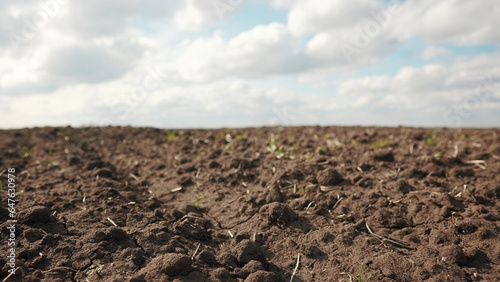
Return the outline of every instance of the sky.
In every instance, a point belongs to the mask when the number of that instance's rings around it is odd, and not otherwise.
[[[201,128],[316,125],[407,126],[430,127],[500,127],[500,5],[494,0],[412,0],[400,1],[366,0],[347,1],[333,0],[128,0],[86,1],[64,0],[0,0],[0,129],[42,126],[91,126],[124,125],[166,128]]]

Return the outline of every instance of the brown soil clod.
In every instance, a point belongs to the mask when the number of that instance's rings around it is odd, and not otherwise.
[[[391,151],[388,152],[376,154],[374,157],[374,160],[378,161],[387,162],[395,162],[395,157],[393,152]]]
[[[253,260],[261,262],[263,264],[267,264],[267,263],[264,251],[260,245],[255,242],[252,242],[248,240],[244,240],[238,244],[235,249],[236,257],[240,266],[244,266],[248,263]]]
[[[270,224],[274,224],[280,226],[285,226],[298,219],[297,215],[288,205],[280,203],[273,203],[262,206],[259,212],[266,220]]]
[[[343,179],[342,175],[335,169],[330,167],[319,172],[317,176],[318,183],[321,185],[336,185],[340,184],[343,180]]]
[[[142,274],[146,274],[146,276],[159,273],[164,273],[170,277],[174,277],[187,274],[193,270],[192,263],[191,259],[187,256],[180,254],[171,253],[171,254],[160,255],[149,262],[145,268],[141,272]]]

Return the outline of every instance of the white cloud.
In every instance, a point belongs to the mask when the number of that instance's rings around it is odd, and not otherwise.
[[[430,0],[409,0],[402,3],[403,16],[395,18],[394,32],[402,40],[418,37],[430,42],[444,42],[467,45],[494,43],[496,44],[500,43],[500,34],[497,28],[500,24],[500,7],[497,1],[493,0],[488,0],[477,2],[462,0],[446,0],[437,2]]]
[[[229,76],[250,77],[261,77],[269,75],[295,73],[307,68],[308,63],[301,52],[296,51],[297,40],[290,35],[285,25],[278,23],[272,23],[267,25],[259,25],[228,40],[223,39],[218,32],[209,38],[202,38],[192,41],[187,41],[179,45],[173,56],[180,75],[184,81],[204,82]]]
[[[394,77],[384,76],[374,76],[347,80],[340,83],[338,87],[339,95],[356,99],[360,97],[368,97],[370,102],[364,110],[373,111],[369,108],[397,110],[402,114],[412,115],[414,122],[436,126],[442,125],[453,126],[461,125],[470,121],[468,116],[462,116],[458,125],[455,119],[451,119],[468,100],[478,101],[467,110],[470,116],[478,115],[482,112],[492,112],[491,105],[495,105],[492,109],[500,107],[500,94],[498,90],[500,79],[500,56],[494,54],[468,59],[460,59],[451,64],[434,65],[427,65],[420,68],[412,68],[408,67],[402,68]],[[483,86],[485,80],[488,87]]]
[[[381,59],[397,46],[395,42],[388,40],[381,35],[380,37],[370,37],[362,30],[359,29],[355,30],[350,30],[319,33],[310,40],[306,47],[306,54],[321,66],[334,67],[348,67],[353,68],[359,66],[373,63]]]
[[[143,51],[136,41],[119,40],[114,40],[110,46],[104,46],[96,44],[76,46],[66,46],[62,48],[54,50],[40,66],[40,70],[44,79],[52,81],[58,81],[62,84],[71,83],[97,83],[118,78],[134,67],[134,66],[141,57]]]
[[[233,9],[229,5],[221,1],[222,5],[227,5],[225,6],[216,6],[217,0],[186,0],[182,2],[180,8],[176,12],[174,16],[174,21],[179,28],[183,30],[192,31],[198,31],[207,26],[221,19],[224,15],[227,9]]]
[[[347,28],[351,29],[356,25],[363,21],[367,20],[371,17],[371,13],[384,9],[385,7],[380,1],[372,0],[365,0],[359,1],[354,5],[349,2],[337,0],[330,1],[312,0],[301,0],[293,3],[288,16],[288,25],[291,31],[295,35],[314,34],[320,32],[327,32],[335,30],[343,30]]]
[[[9,1],[3,5],[0,20],[1,24],[0,31],[0,44],[15,41],[14,45],[30,43],[36,45],[33,41],[38,39],[44,32],[56,31],[63,37],[77,38],[79,40],[89,40],[103,36],[115,36],[128,31],[134,20],[143,19],[168,22],[178,1],[151,1],[143,2],[135,0],[117,1],[118,0],[104,1],[89,0],[84,2],[63,0],[47,0],[41,1],[21,0],[15,2]]]
[[[137,19],[162,21],[166,23],[170,19],[178,4],[178,0],[166,1],[155,0],[153,1],[127,0],[123,1],[119,0],[97,1],[99,0],[91,0],[87,1],[69,1],[65,10],[61,18],[63,25],[59,28],[68,33],[76,33],[85,38],[94,38],[100,36],[114,36],[128,30],[132,20]]]
[[[18,128],[26,126],[45,126],[49,125],[58,126],[64,126],[69,124],[78,125],[78,120],[84,118],[84,112],[93,102],[96,97],[91,94],[83,95],[79,94],[68,96],[68,92],[59,91],[48,94],[39,94],[27,96],[18,96],[14,99],[3,96],[5,100],[2,101],[5,107],[3,112],[0,115],[2,119],[2,127],[13,128]]]
[[[0,37],[0,63],[0,95],[11,95],[49,93],[67,85],[86,83],[96,84],[119,78],[135,68],[141,60],[158,51],[160,47],[157,42],[140,34],[141,26],[133,30],[131,21],[140,17],[164,21],[172,12],[168,7],[175,7],[173,0],[167,4],[161,1],[151,1],[144,3],[135,0],[103,2],[95,1],[78,2],[58,0],[47,0],[39,3],[34,1],[21,1],[15,4],[9,2],[4,13],[8,13],[7,26],[9,38],[18,38],[19,46],[3,45]]]
[[[307,55],[320,67],[332,70],[336,68],[354,67],[374,63],[394,49],[396,43],[392,37],[391,27],[394,23],[394,18],[399,16],[401,12],[398,5],[388,5],[376,0],[364,0],[360,3],[353,4],[345,1],[326,1],[314,0],[312,1],[296,1],[292,6],[288,18],[288,26],[292,34],[297,36],[312,35],[312,39],[307,43],[306,50]]]
[[[56,44],[52,43],[43,44],[42,47],[21,58],[13,58],[9,56],[0,57],[0,61],[8,62],[0,69],[2,72],[0,79],[0,93],[13,95],[50,92],[66,85],[84,83],[99,83],[119,78],[129,71],[133,69],[143,56],[144,51],[150,48],[135,37],[124,36],[95,41],[75,43],[62,40]],[[57,35],[42,39],[49,41]]]

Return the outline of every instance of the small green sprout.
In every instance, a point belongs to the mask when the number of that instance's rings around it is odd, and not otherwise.
[[[288,153],[284,150],[283,146],[279,146],[279,147],[276,151],[276,156],[279,160],[280,159],[284,157],[288,156]]]
[[[360,265],[359,274],[358,272],[357,280],[355,281],[360,282],[368,282],[369,280],[369,278],[364,278],[363,273],[363,267],[364,266]]]
[[[382,138],[377,140],[373,143],[373,147],[376,148],[382,148],[387,146],[391,144],[391,140],[388,138]]]
[[[363,268],[361,264],[359,271],[357,279],[357,282],[363,282]]]
[[[289,153],[287,152],[283,146],[277,146],[276,141],[274,135],[271,135],[268,145],[266,146],[266,150],[270,152],[275,153],[277,159],[280,159],[284,157],[289,157]]]
[[[231,141],[231,143],[228,143],[224,145],[224,151],[230,154],[232,154],[234,152],[235,148],[234,149],[234,145]]]
[[[196,209],[199,209],[200,208],[200,204],[201,202],[204,198],[204,196],[197,196],[194,204]]]
[[[303,186],[299,187],[299,188],[297,192],[301,197],[305,196],[307,194],[307,190],[306,186]]]
[[[172,142],[170,141],[175,141],[176,137],[175,133],[170,131],[168,132],[167,133],[167,141]]]
[[[248,138],[248,134],[247,133],[241,134],[237,133],[239,134],[236,134],[234,139],[237,141],[240,141]]]
[[[440,159],[442,156],[444,152],[441,150],[439,149],[433,153],[433,157],[436,159]]]
[[[304,154],[304,158],[306,162],[306,163],[310,163],[313,159],[313,154],[311,152],[307,152]]]
[[[52,146],[50,147],[49,147],[48,151],[47,151],[49,155],[52,155],[54,152],[54,147]]]
[[[392,170],[390,171],[385,174],[388,179],[393,179],[397,178],[399,174],[399,170],[397,171]]]
[[[23,148],[22,150],[22,154],[25,158],[26,157],[30,156],[30,150],[27,148]]]
[[[268,151],[273,152],[277,150],[276,140],[275,139],[274,135],[271,135],[270,138],[269,142],[266,148]]]
[[[426,136],[425,139],[424,138],[426,144],[433,146],[437,144],[437,137],[434,135],[429,135],[431,136]]]
[[[359,274],[358,272],[357,282],[363,282],[363,269],[362,265],[360,265]]]

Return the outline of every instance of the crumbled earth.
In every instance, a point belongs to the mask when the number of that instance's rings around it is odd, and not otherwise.
[[[355,281],[360,273],[371,281],[498,281],[500,277],[499,219],[500,215],[500,130],[395,128],[319,127],[194,130],[166,130],[128,127],[82,128],[38,128],[0,131],[0,168],[3,191],[0,195],[1,240],[0,279],[7,278],[8,229],[7,170],[14,167],[17,186],[16,205],[16,274],[9,277],[10,281],[291,281],[315,281]]]

